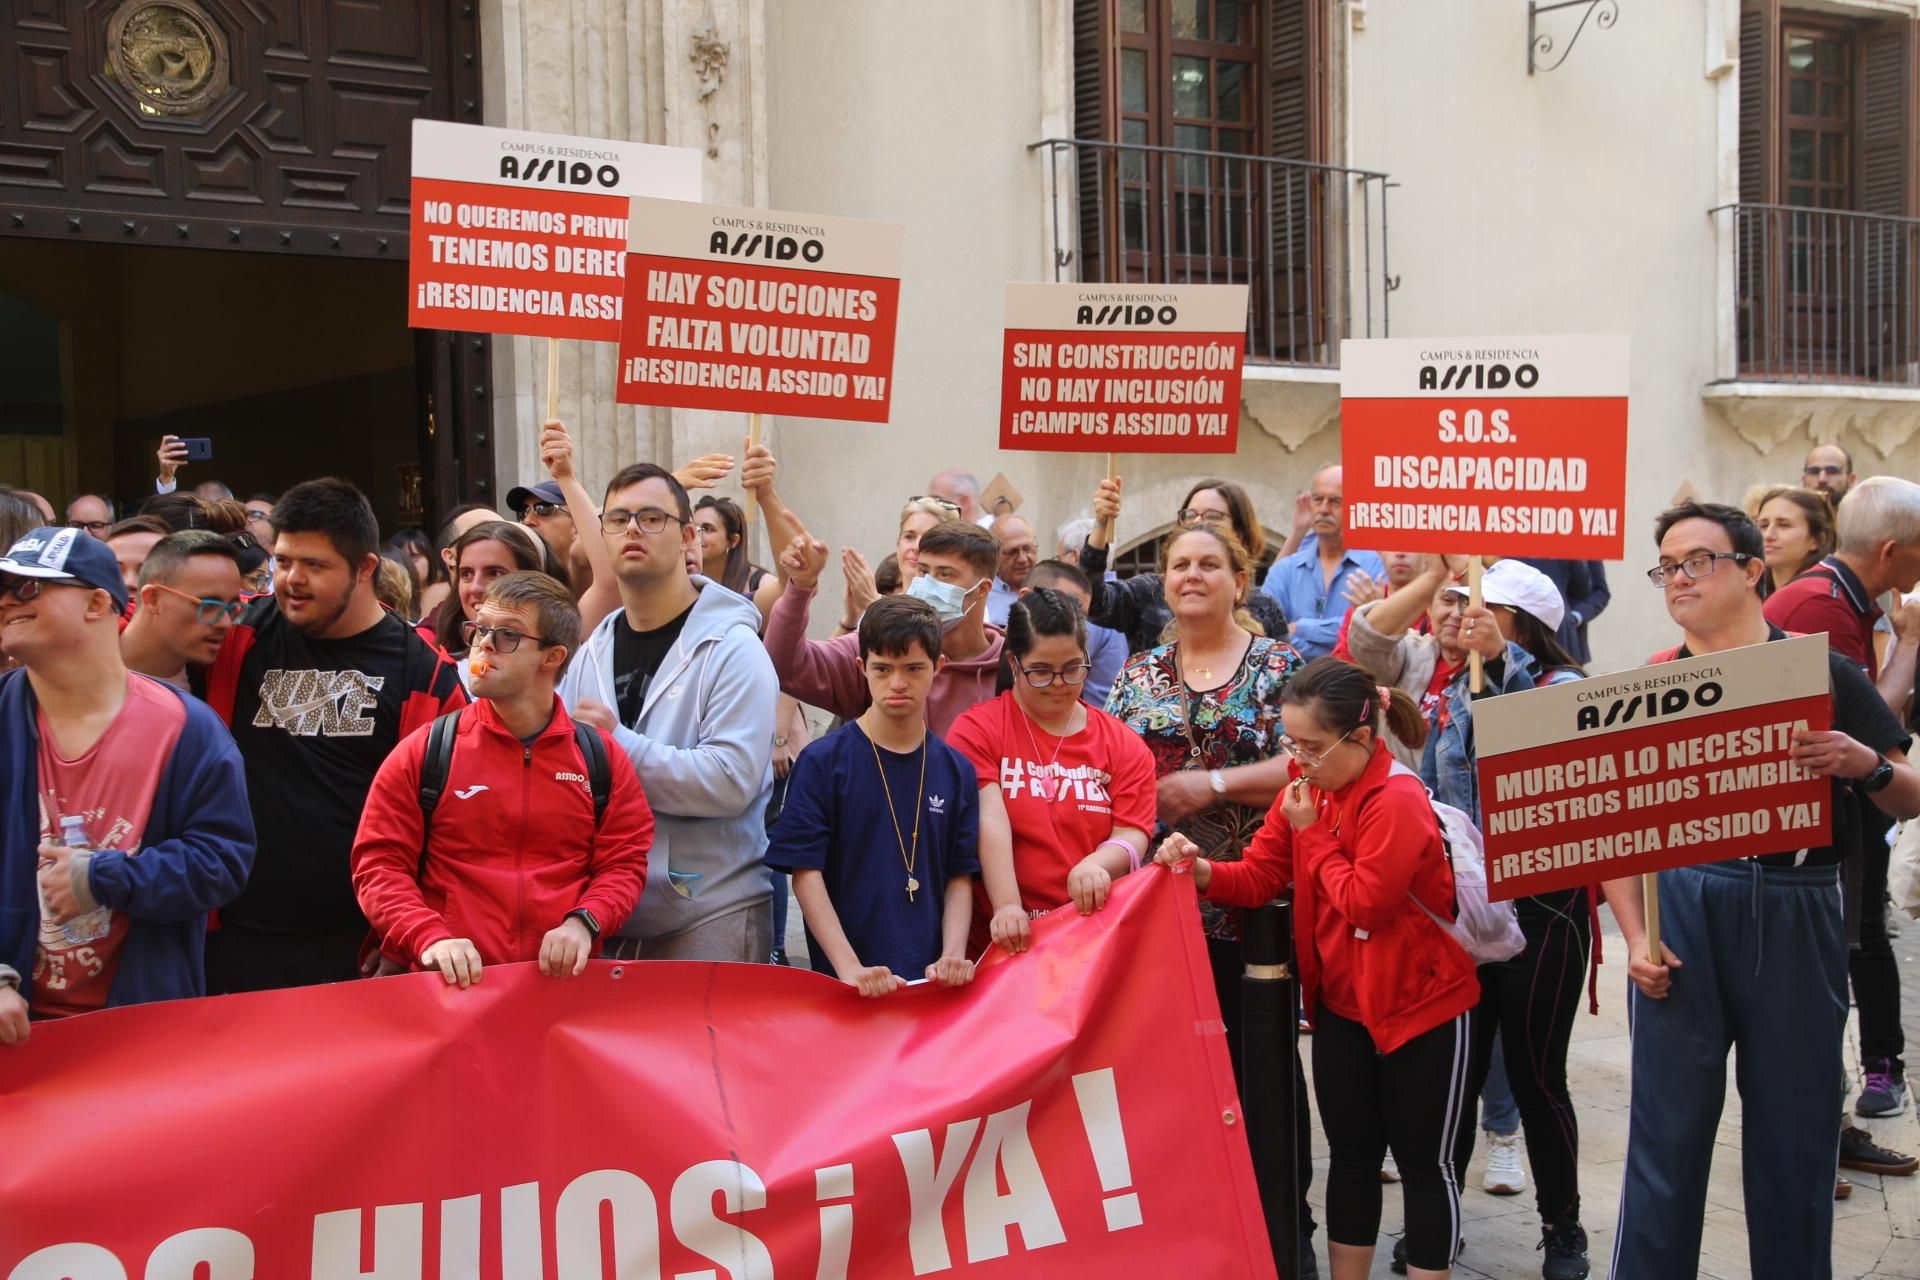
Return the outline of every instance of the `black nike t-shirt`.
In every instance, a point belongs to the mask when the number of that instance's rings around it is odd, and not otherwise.
[[[230,728],[244,762],[258,849],[250,879],[240,896],[222,911],[223,921],[260,929],[300,932],[350,928],[365,924],[349,877],[351,848],[374,774],[399,741],[403,707],[410,693],[423,690],[448,708],[463,703],[456,671],[393,613],[354,637],[329,641],[307,637],[288,624],[271,598],[251,605],[241,624],[253,627],[254,639],[241,664]]]
[[[631,726],[637,722],[648,690],[669,652],[677,641],[693,608],[691,604],[681,614],[657,629],[641,632],[631,626],[623,613],[616,616],[613,635],[614,649],[613,659],[614,687],[621,723]]]

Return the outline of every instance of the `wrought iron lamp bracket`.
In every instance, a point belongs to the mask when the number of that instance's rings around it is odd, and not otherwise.
[[[1556,70],[1566,59],[1591,20],[1598,30],[1608,30],[1616,23],[1619,13],[1618,0],[1565,0],[1544,4],[1528,0],[1528,75]],[[1541,16],[1570,8],[1583,8],[1579,23],[1551,63],[1540,61],[1553,53],[1556,47],[1552,35],[1537,32],[1537,19]]]

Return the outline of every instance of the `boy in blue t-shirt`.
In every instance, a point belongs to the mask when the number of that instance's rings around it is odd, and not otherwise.
[[[970,983],[974,966],[965,954],[972,909],[972,877],[979,873],[977,773],[969,761],[926,728],[925,702],[940,666],[941,626],[933,607],[913,597],[897,596],[877,600],[862,617],[859,629],[860,658],[872,695],[868,711],[803,752],[791,770],[784,808],[772,830],[765,862],[775,870],[791,872],[815,971],[836,976],[869,997],[890,994],[922,975],[944,986]]]

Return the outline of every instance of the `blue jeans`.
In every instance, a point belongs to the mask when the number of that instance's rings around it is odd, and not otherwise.
[[[1509,1137],[1519,1130],[1521,1122],[1519,1106],[1509,1085],[1500,1034],[1496,1033],[1493,1046],[1488,1075],[1482,1091],[1481,1127],[1491,1133]]]

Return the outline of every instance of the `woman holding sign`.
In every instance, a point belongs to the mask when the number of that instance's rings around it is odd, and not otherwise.
[[[1464,1121],[1468,1103],[1464,1068],[1479,989],[1472,960],[1447,927],[1455,886],[1435,814],[1421,782],[1386,750],[1383,728],[1405,743],[1424,742],[1425,724],[1407,693],[1383,690],[1358,666],[1328,657],[1312,662],[1285,686],[1282,713],[1290,780],[1251,844],[1218,861],[1177,832],[1162,844],[1155,860],[1174,867],[1190,865],[1196,887],[1209,904],[1254,907],[1292,883],[1302,1004],[1312,1020],[1315,1094],[1331,1152],[1326,1201],[1329,1256],[1334,1280],[1361,1280],[1369,1274],[1380,1224],[1382,1160],[1391,1148],[1402,1176],[1409,1275],[1446,1278],[1460,1233],[1460,1206],[1448,1139]]]
[[[1143,573],[1118,581],[1105,581],[1110,531],[1120,512],[1121,479],[1114,475],[1101,480],[1093,499],[1096,524],[1080,553],[1080,567],[1092,582],[1093,598],[1088,620],[1126,635],[1131,653],[1141,653],[1167,640],[1166,629],[1174,612],[1161,574]],[[1174,518],[1181,530],[1204,526],[1229,530],[1246,553],[1250,566],[1258,566],[1265,547],[1264,532],[1245,489],[1220,479],[1202,479],[1192,486]],[[1284,640],[1288,622],[1278,603],[1264,593],[1251,592],[1243,607],[1263,634]]]

